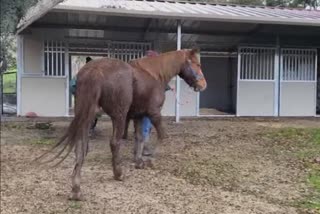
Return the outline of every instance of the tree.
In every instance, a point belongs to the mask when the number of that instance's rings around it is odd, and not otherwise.
[[[0,28],[0,60],[6,59],[8,67],[13,66],[15,61],[11,58],[14,57],[15,47],[14,35],[17,30],[18,23],[21,28],[24,27],[24,24],[28,24],[28,21],[32,21],[40,17],[44,13],[49,10],[54,6],[64,0],[1,0],[0,15],[0,21],[1,19]],[[21,19],[26,16],[27,19]]]

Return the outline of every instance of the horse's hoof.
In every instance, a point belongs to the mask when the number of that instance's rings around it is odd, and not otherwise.
[[[78,193],[72,192],[70,196],[69,195],[69,200],[78,201],[83,201],[84,199],[81,194],[81,192],[76,192]]]
[[[137,160],[135,164],[135,168],[138,169],[144,169],[145,165],[144,161],[141,159],[139,160]]]
[[[114,179],[118,181],[124,181],[125,176],[122,174],[120,175],[114,176]]]
[[[146,167],[148,167],[152,169],[154,169],[155,168],[154,161],[150,158],[146,160],[145,163]]]

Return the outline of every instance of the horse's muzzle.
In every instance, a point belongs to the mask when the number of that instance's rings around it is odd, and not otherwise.
[[[207,88],[207,84],[205,79],[203,78],[195,82],[194,86],[193,87],[195,92],[201,92],[205,90]]]

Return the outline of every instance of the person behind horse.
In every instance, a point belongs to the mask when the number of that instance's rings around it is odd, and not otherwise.
[[[76,100],[75,91],[76,93],[76,75],[75,77],[71,79],[70,84],[70,90],[71,94],[75,97]],[[91,135],[93,134],[98,121],[98,119],[101,115],[98,113],[95,118],[91,125],[89,134]],[[90,62],[93,59],[90,57],[86,57],[86,63]]]
[[[152,128],[152,124],[150,119],[148,116],[144,116],[142,120],[142,137],[144,142],[144,146],[142,154],[144,155],[142,156],[151,156],[152,154],[150,147],[150,136]],[[148,57],[152,57],[160,55],[155,51],[149,50],[146,55]],[[168,85],[167,84],[165,91],[172,90],[170,86]]]

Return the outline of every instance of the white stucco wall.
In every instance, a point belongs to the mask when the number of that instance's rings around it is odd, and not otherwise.
[[[23,61],[20,72],[21,79],[20,94],[20,107],[20,113],[23,117],[28,112],[34,112],[41,116],[67,116],[66,97],[66,88],[67,86],[66,77],[45,77],[43,69],[43,44],[44,38],[49,39],[62,39],[61,31],[45,30],[36,29],[29,31],[27,35],[22,35],[23,41],[23,46],[22,57]]]
[[[28,112],[35,112],[39,116],[66,116],[66,99],[65,92],[66,82],[65,78],[55,78],[23,77],[21,81],[21,89],[22,87],[21,96],[21,110],[22,108],[21,114],[24,115]]]
[[[43,47],[43,43],[41,38],[37,35],[27,35],[25,36],[24,37],[24,73],[29,74],[42,74],[42,63],[41,56]]]

